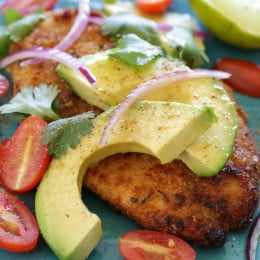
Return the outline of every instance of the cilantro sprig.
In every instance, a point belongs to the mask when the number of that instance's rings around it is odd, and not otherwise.
[[[80,141],[80,137],[91,133],[93,125],[90,119],[95,117],[95,114],[92,112],[87,112],[82,114],[68,118],[60,119],[50,123],[45,127],[44,132],[43,142],[49,145],[48,151],[51,156],[52,154],[54,158],[57,159],[66,154],[69,147],[73,148],[74,150]]]
[[[5,25],[1,26],[0,29],[0,58],[2,58],[8,54],[10,44],[13,42],[17,42],[21,40],[32,31],[35,27],[45,16],[45,14],[41,11],[31,14],[25,16],[21,16],[15,9],[7,9],[4,14],[4,17]]]
[[[26,86],[22,87],[20,92],[15,95],[9,102],[1,106],[0,107],[0,113],[4,114],[17,113],[28,115],[32,115],[32,114],[41,116],[43,118],[48,121],[51,121],[59,119],[59,115],[55,112],[52,107],[53,103],[56,98],[59,91],[57,86],[42,84],[38,85],[40,86],[34,87]]]
[[[171,31],[165,33],[158,30],[157,22],[129,13],[120,12],[106,18],[105,19],[102,26],[102,34],[109,35],[112,40],[118,42],[114,52],[112,51],[110,55],[130,65],[137,67],[142,66],[151,61],[155,58],[163,55],[165,56],[177,58],[183,61],[188,66],[193,68],[202,66],[204,62],[208,62],[208,58],[204,51],[197,44],[192,30],[181,26],[174,26]],[[135,35],[136,37],[134,41],[132,36],[128,35]],[[151,55],[149,60],[149,51]],[[139,43],[137,40],[139,38]]]
[[[166,41],[164,41],[164,47],[169,50],[169,54],[174,57],[178,58],[185,61],[189,66],[193,68],[202,66],[204,62],[208,62],[209,61],[207,56],[204,51],[200,48],[198,46],[195,41],[192,31],[187,28],[179,26],[175,26],[172,30],[167,33],[166,33],[165,37]]]
[[[129,13],[119,13],[106,18],[105,17],[102,27],[102,34],[111,36],[111,39],[115,41],[121,37],[126,34],[135,34],[141,38],[155,45],[160,43],[160,38],[156,30],[156,24],[154,21],[140,17],[134,15]]]
[[[121,37],[118,41],[118,43],[117,47],[108,51],[109,56],[111,56],[131,66],[135,67],[142,66],[153,60],[155,58],[159,56],[163,56],[164,54],[163,49],[159,46],[153,45],[134,34],[126,34]]]

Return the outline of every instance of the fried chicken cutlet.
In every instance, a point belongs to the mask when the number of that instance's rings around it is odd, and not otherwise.
[[[239,128],[232,156],[220,173],[213,177],[206,178],[198,177],[194,174],[178,159],[169,164],[161,165],[157,159],[148,155],[132,153],[126,154],[118,154],[110,157],[93,166],[88,170],[84,180],[85,185],[104,200],[108,201],[113,207],[146,228],[169,232],[177,235],[200,246],[208,247],[221,246],[225,243],[226,235],[230,230],[237,231],[247,228],[258,205],[258,189],[259,159],[256,145],[246,124],[245,115],[241,108],[237,107],[239,115]],[[22,85],[30,85],[35,86],[43,82],[58,85],[60,90],[59,97],[61,117],[67,117],[90,110],[99,114],[100,110],[87,104],[75,95],[72,91],[55,73],[56,62],[46,61],[41,63],[22,68],[16,63],[9,66],[8,70],[12,77],[14,85],[14,92],[18,92]],[[39,24],[37,28],[21,42],[12,45],[11,52],[35,46],[53,47],[59,42],[69,29],[72,24],[76,14],[74,10],[69,9],[55,13],[49,13],[47,18]],[[114,45],[107,38],[100,35],[100,25],[90,23],[83,34],[69,50],[71,54],[78,56],[110,48]]]

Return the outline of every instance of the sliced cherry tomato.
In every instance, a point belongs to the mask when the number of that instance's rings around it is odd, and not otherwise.
[[[188,260],[192,260],[196,258],[196,253],[194,249],[187,243],[181,239],[173,235],[163,232],[159,232],[148,230],[137,230],[126,233],[120,239],[118,244],[119,250],[123,256],[127,260],[160,260],[169,259]]]
[[[4,76],[0,74],[0,98],[5,95],[5,94],[8,90],[9,86],[9,82]]]
[[[136,4],[139,9],[144,12],[151,14],[159,14],[165,12],[169,7],[173,1],[174,0],[136,0]]]
[[[2,185],[8,190],[15,193],[21,193],[30,190],[36,186],[39,182],[46,169],[49,164],[51,158],[48,152],[48,147],[42,143],[43,130],[47,123],[39,116],[34,115],[28,117],[21,123],[8,143],[5,145],[0,146],[0,154],[4,154],[4,161],[0,166],[0,180]]]
[[[37,244],[39,236],[39,230],[38,225],[34,216],[26,206],[18,199],[11,194],[3,190],[0,190],[0,247],[6,250],[13,252],[25,252],[34,249]]]
[[[50,10],[54,7],[57,2],[57,0],[14,0],[7,0],[2,4],[1,9],[2,12],[6,10],[8,8],[14,8],[18,11],[23,15],[24,15],[35,12],[36,11],[40,8],[42,8],[46,10]]]
[[[217,61],[214,65],[214,69],[225,71],[230,73],[233,75],[229,78],[224,80],[224,82],[237,91],[246,95],[256,97],[260,97],[260,67],[252,61],[235,59],[236,58],[222,58]]]

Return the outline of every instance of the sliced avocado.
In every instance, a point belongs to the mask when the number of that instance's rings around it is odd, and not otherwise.
[[[82,137],[80,144],[74,149],[70,148],[66,155],[58,159],[53,159],[38,188],[36,195],[35,208],[37,220],[42,234],[47,243],[57,256],[61,259],[81,260],[86,258],[96,246],[102,234],[101,222],[98,216],[88,210],[81,199],[81,190],[83,178],[88,166],[112,154],[126,152],[138,152],[151,154],[159,158],[162,163],[170,162],[175,158],[189,145],[193,142],[216,121],[216,117],[212,108],[205,106],[194,106],[171,102],[141,101],[133,105],[122,117],[112,130],[105,145],[100,147],[100,139],[104,130],[114,109],[113,107],[101,114],[93,120],[93,129],[90,135]]]
[[[231,155],[235,139],[237,127],[237,116],[235,107],[233,103],[230,99],[223,86],[219,81],[209,78],[188,80],[165,87],[148,95],[145,99],[152,100],[158,100],[173,101],[195,105],[206,105],[213,106],[218,117],[218,122],[211,127],[198,141],[187,148],[180,158],[194,173],[200,176],[211,176],[217,174],[222,168]],[[140,83],[161,73],[170,70],[185,69],[186,67],[178,62],[169,60],[165,58],[160,58],[139,71],[135,70],[131,67],[107,56],[106,53],[99,53],[83,58],[86,64],[91,70],[97,78],[98,84],[96,88],[90,86],[86,80],[78,73],[69,68],[62,65],[58,66],[58,72],[76,92],[80,96],[89,103],[104,109],[119,103],[128,95],[130,91]]]
[[[208,177],[217,174],[222,168],[231,155],[235,140],[238,123],[237,113],[233,101],[231,101],[221,82],[211,78],[202,78],[185,81],[166,87],[160,91],[155,91],[145,98],[151,100],[162,100],[179,102],[194,105],[205,105],[214,107],[214,109],[218,117],[218,122],[211,127],[182,153],[179,157],[193,172],[200,176]]]
[[[85,56],[81,58],[82,62],[86,65],[95,76],[98,82],[97,86],[91,86],[81,73],[61,64],[57,67],[57,71],[60,77],[64,79],[77,95],[88,103],[96,106],[104,110],[112,106],[115,106],[121,102],[131,90],[141,83],[157,75],[169,70],[173,71],[188,68],[178,60],[170,60],[162,57],[142,67],[138,70],[114,58],[108,56],[106,52],[100,52],[95,54]]]

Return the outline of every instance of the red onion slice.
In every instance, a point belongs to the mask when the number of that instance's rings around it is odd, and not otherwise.
[[[122,103],[120,103],[111,116],[101,138],[100,143],[101,146],[104,146],[106,142],[110,132],[113,127],[119,119],[120,117],[136,100],[141,98],[153,91],[161,88],[170,84],[186,80],[205,77],[210,77],[218,79],[224,79],[230,77],[230,74],[225,72],[213,70],[201,69],[194,69],[194,70],[166,72],[143,83],[142,83],[129,93]]]
[[[250,229],[247,240],[246,252],[246,256],[247,260],[255,260],[256,258],[256,251],[259,237],[260,233],[260,215],[258,215],[258,216]]]
[[[65,37],[55,48],[59,49],[60,50],[65,50],[69,48],[81,35],[84,31],[88,23],[90,14],[90,7],[89,0],[80,0],[78,6],[78,14],[76,18],[74,23],[69,32]]]
[[[78,6],[78,13],[74,22],[69,32],[68,33],[59,44],[54,47],[56,49],[63,51],[67,50],[69,47],[73,45],[75,41],[79,38],[84,31],[88,23],[90,14],[90,7],[89,0],[80,0]],[[41,59],[37,58],[39,59],[34,58],[34,59],[27,60],[22,62],[21,66],[26,66],[32,64],[38,63],[44,60],[43,58]]]
[[[0,61],[0,68],[3,68],[16,61],[29,58],[38,58],[42,59],[42,58],[51,60],[67,65],[67,66],[78,70],[86,77],[90,84],[95,84],[96,80],[93,74],[86,68],[84,64],[80,62],[81,61],[77,59],[65,52],[63,52],[57,49],[52,48],[36,47],[34,48],[24,49],[15,53],[12,54],[4,58]]]

